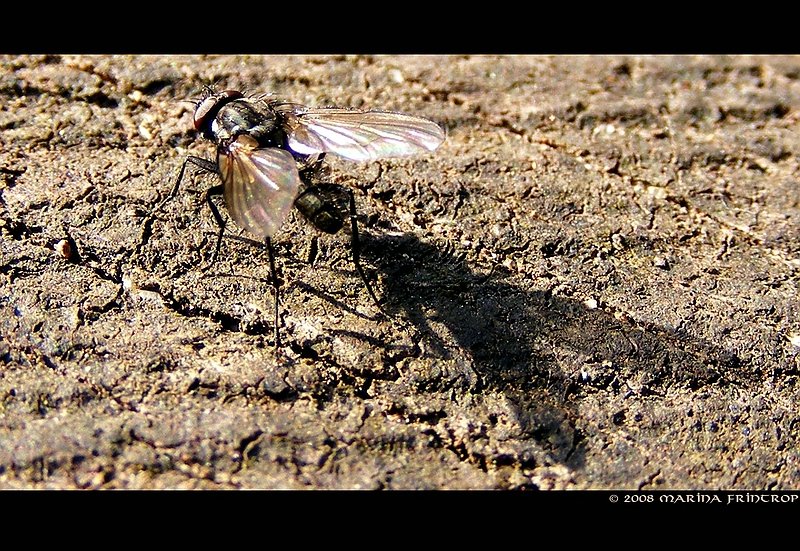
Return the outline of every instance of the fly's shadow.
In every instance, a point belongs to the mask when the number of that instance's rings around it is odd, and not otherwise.
[[[514,407],[520,427],[539,442],[546,442],[555,460],[579,469],[583,463],[583,436],[572,420],[579,416],[573,410],[579,396],[604,391],[615,394],[664,395],[669,387],[677,384],[694,388],[733,381],[740,361],[735,354],[663,327],[638,325],[598,308],[591,308],[576,299],[556,296],[549,291],[532,288],[524,278],[499,269],[482,273],[473,269],[459,254],[423,241],[412,235],[374,236],[362,235],[363,257],[383,273],[380,290],[386,310],[406,319],[419,342],[427,344],[428,354],[459,363],[465,358],[476,379],[467,392],[477,394],[485,390],[503,392]]]
[[[459,254],[420,240],[412,235],[390,236],[371,236],[365,233],[362,237],[362,254],[384,274],[380,291],[385,309],[405,317],[418,337],[437,356],[448,360],[457,349],[467,351],[480,382],[478,388],[487,387],[502,391],[543,389],[566,398],[582,388],[614,388],[624,392],[626,381],[636,378],[638,391],[658,393],[660,387],[677,381],[697,388],[729,377],[739,361],[735,355],[671,330],[622,321],[602,309],[590,308],[578,300],[555,296],[551,292],[527,287],[524,278],[514,278],[501,270],[477,273]]]

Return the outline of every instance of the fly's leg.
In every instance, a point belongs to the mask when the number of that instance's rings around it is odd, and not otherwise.
[[[217,260],[221,248],[221,244],[226,224],[226,220],[221,215],[218,209],[211,199],[212,196],[223,194],[223,185],[217,185],[207,190],[205,199],[219,228],[219,231],[214,251],[210,260],[209,264],[213,264]],[[218,174],[218,167],[214,162],[195,156],[189,156],[183,163],[172,190],[158,208],[168,201],[176,196],[184,176],[187,165],[191,164],[204,172]]]
[[[169,194],[168,195],[157,208],[156,210],[160,209],[166,202],[176,196],[184,176],[187,165],[191,163],[202,171],[210,173],[218,174],[218,166],[213,162],[203,158],[194,156],[190,156],[185,159],[182,165],[177,178]]]
[[[190,163],[194,165],[202,171],[210,173],[218,174],[218,166],[213,162],[203,158],[194,156],[187,157],[182,166],[177,179],[168,197],[173,198],[177,193],[185,172],[186,166]]]
[[[212,196],[218,196],[224,194],[224,186],[220,184],[207,189],[205,199],[219,228],[214,253],[209,263],[214,263],[218,258],[227,221],[221,214],[212,200]],[[275,294],[274,319],[274,335],[276,348],[280,346],[279,319],[279,283],[276,268],[274,249],[270,238],[266,238],[266,245],[271,274],[272,283]],[[174,197],[177,193],[185,172],[186,167],[190,163],[205,172],[218,174],[218,169],[216,164],[200,157],[190,156],[184,162],[172,190],[165,201]]]
[[[279,281],[277,276],[273,245],[272,246],[271,238],[267,237],[265,241],[267,249],[273,287],[275,295],[274,306],[274,330],[275,346],[277,349],[280,345],[279,322]]]
[[[174,184],[169,194],[154,210],[151,214],[151,217],[162,208],[164,204],[176,196],[186,171],[187,165],[191,164],[202,171],[208,173],[218,174],[218,167],[214,162],[195,156],[190,156],[185,159],[182,165]],[[223,185],[218,185],[209,189],[206,193],[205,199],[210,208],[216,222],[220,229],[216,243],[215,250],[211,259],[211,263],[215,262],[220,252],[221,244],[226,222],[210,198],[215,195],[221,195],[223,192]]]
[[[219,232],[217,237],[215,249],[210,262],[211,265],[217,260],[220,250],[223,236],[226,224],[226,220],[222,216],[218,209],[211,199],[212,196],[223,194],[223,185],[217,185],[207,190],[206,195],[206,201],[219,228]]]
[[[199,157],[189,156],[184,161],[182,165],[177,178],[170,192],[150,213],[144,222],[144,226],[149,226],[156,215],[168,201],[174,198],[177,194],[180,185],[183,179],[187,165],[191,163],[196,167],[203,171],[218,174],[218,169],[215,163]]]
[[[355,267],[371,298],[379,311],[384,312],[362,268],[360,260],[360,246],[355,199],[352,190],[346,189],[349,199],[349,214],[351,226],[351,251]]]
[[[351,238],[350,247],[355,267],[371,299],[381,313],[385,313],[366,276],[361,264],[360,245],[355,199],[353,191],[337,184],[317,184],[304,188],[295,200],[295,206],[301,214],[309,220],[318,230],[331,234],[335,234],[342,228],[349,216]]]

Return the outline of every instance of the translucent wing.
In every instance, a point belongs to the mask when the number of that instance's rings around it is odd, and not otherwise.
[[[276,110],[283,113],[288,130],[288,147],[299,154],[331,153],[353,161],[366,161],[392,157],[401,157],[434,151],[445,139],[445,130],[435,122],[419,117],[393,112],[352,110],[346,109],[308,109],[294,104],[276,105]]]
[[[234,143],[218,153],[218,163],[224,187],[224,197],[229,214],[240,227],[261,238],[272,237],[279,229],[291,210],[301,183],[296,163],[289,152],[274,148],[257,149],[256,141],[246,136],[240,136]]]

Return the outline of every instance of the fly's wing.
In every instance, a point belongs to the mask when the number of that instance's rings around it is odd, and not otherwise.
[[[310,109],[294,104],[277,105],[275,109],[282,113],[288,130],[288,147],[295,152],[306,155],[321,153],[331,153],[352,161],[367,161],[393,157],[402,157],[434,151],[445,139],[445,130],[435,122],[419,117],[393,112],[340,109]]]
[[[284,150],[273,148],[256,148],[257,144],[253,139],[241,135],[234,143],[218,153],[218,163],[224,187],[224,197],[228,211],[238,226],[261,238],[272,237],[279,229],[291,210],[301,184],[297,166],[291,153]]]

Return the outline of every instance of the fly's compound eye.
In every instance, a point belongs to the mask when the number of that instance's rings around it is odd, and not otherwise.
[[[225,104],[233,100],[244,97],[242,93],[236,90],[226,90],[208,96],[199,102],[194,113],[194,125],[196,130],[206,133],[210,127],[210,123],[214,118],[221,107]]]

